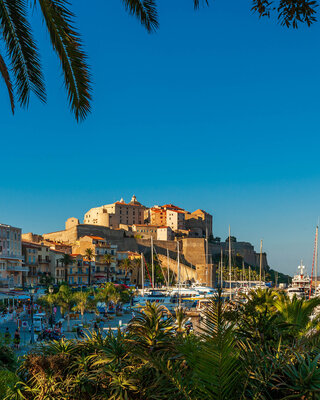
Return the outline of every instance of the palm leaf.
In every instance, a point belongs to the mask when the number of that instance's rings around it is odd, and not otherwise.
[[[148,32],[152,32],[157,30],[159,26],[158,20],[157,9],[156,5],[155,0],[121,0],[124,4],[126,9],[130,14],[135,16],[138,18],[142,25],[144,25]]]
[[[10,58],[12,63],[12,67],[16,80],[15,84],[18,94],[19,103],[23,106],[27,106],[29,101],[30,93],[32,90],[43,102],[46,98],[43,77],[41,70],[37,48],[31,33],[31,27],[26,18],[27,10],[27,0],[0,0],[0,24],[3,37]]]
[[[61,0],[37,0],[40,6],[50,36],[51,42],[60,59],[64,77],[64,81],[68,94],[68,98],[71,108],[75,115],[77,121],[84,119],[90,111],[91,87],[90,76],[85,53],[83,52],[80,37],[78,33],[73,26],[73,21],[74,15],[67,8],[68,2]]]
[[[5,62],[3,58],[0,53],[0,72],[4,80],[7,87],[8,92],[10,100],[12,112],[14,115],[14,110],[15,106],[14,101],[13,89],[9,73],[8,69]]]
[[[198,9],[200,6],[200,1],[205,5],[209,6],[209,0],[193,0],[194,4],[194,9]]]
[[[203,342],[201,348],[198,352],[194,351],[190,354],[187,354],[187,361],[193,368],[201,383],[200,390],[205,393],[207,398],[213,398],[219,400],[226,400],[238,397],[242,379],[240,353],[235,336],[233,325],[225,319],[225,307],[223,306],[220,289],[219,295],[216,299],[211,301],[204,313],[204,319],[201,337]]]

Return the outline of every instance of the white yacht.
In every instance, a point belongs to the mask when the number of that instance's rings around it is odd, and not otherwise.
[[[288,296],[291,298],[295,295],[300,298],[305,297],[308,295],[310,288],[311,280],[310,276],[306,273],[305,268],[301,261],[300,267],[299,265],[298,270],[299,272],[295,275],[294,276],[292,280],[292,284],[288,287],[287,292]]]

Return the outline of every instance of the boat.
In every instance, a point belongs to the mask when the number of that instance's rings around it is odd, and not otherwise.
[[[310,276],[306,273],[306,268],[302,263],[302,261],[298,267],[298,271],[300,271],[295,275],[294,276],[292,280],[292,284],[288,287],[287,292],[288,296],[291,298],[295,295],[300,298],[306,298],[308,295],[310,288],[311,280]]]

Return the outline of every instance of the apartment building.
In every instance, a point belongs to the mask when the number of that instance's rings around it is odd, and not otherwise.
[[[23,241],[22,244],[22,252],[24,260],[24,266],[28,268],[28,272],[25,273],[23,277],[23,285],[31,286],[32,285],[37,285],[39,281],[39,272],[38,253],[41,247],[40,245],[31,242]]]
[[[164,226],[168,226],[174,231],[181,230],[185,229],[184,219],[185,220],[184,216],[186,212],[181,208],[171,204],[167,204],[162,206],[154,206],[151,210],[150,215],[150,219],[151,225]]]
[[[170,227],[173,231],[184,230],[185,228],[185,211],[178,210],[174,209],[170,210],[167,210],[167,216],[166,225]]]
[[[114,203],[107,205],[90,209],[84,216],[84,224],[100,225],[116,229],[123,225],[143,224],[144,220],[144,212],[146,208],[138,202],[134,195],[129,203],[125,203],[123,199]]]
[[[89,264],[90,266],[89,260],[86,259],[83,255],[79,254],[71,254],[73,261],[68,267],[68,283],[71,285],[88,285],[89,279]],[[93,270],[93,266],[91,265],[92,270]]]
[[[4,224],[0,224],[0,283],[4,286],[13,287],[18,286],[22,286],[23,282],[23,273],[28,272],[28,267],[22,266],[23,258],[22,254],[21,237],[21,229]]]
[[[96,236],[89,236],[89,235],[80,238],[73,247],[73,254],[79,254],[85,257],[87,249],[91,249],[93,253],[91,273],[92,281],[104,282],[108,280],[113,281],[116,279],[117,257],[117,245],[112,245],[108,243],[104,238]],[[106,262],[105,259],[108,254],[111,256],[111,263],[109,266]]]

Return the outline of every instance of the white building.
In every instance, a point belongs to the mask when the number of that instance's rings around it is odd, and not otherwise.
[[[185,213],[184,211],[176,210],[169,210],[169,208],[166,212],[166,225],[170,227],[173,231],[182,230],[186,229],[185,228]]]
[[[167,241],[169,240],[173,240],[174,238],[173,232],[171,228],[168,226],[164,226],[166,227],[158,227],[157,232],[157,240]]]

